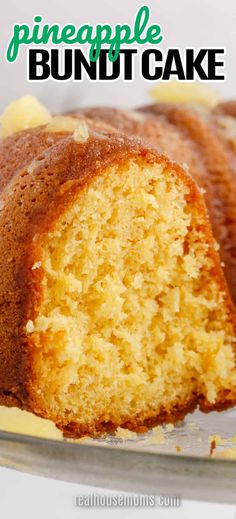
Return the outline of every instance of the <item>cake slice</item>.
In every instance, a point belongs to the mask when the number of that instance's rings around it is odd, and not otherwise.
[[[115,430],[119,425],[137,431],[164,422],[175,422],[198,406],[205,411],[224,409],[235,404],[236,393],[235,338],[235,315],[201,192],[185,170],[139,141],[85,118],[59,117],[42,126],[16,133],[0,141],[0,279],[0,405],[17,406],[51,420],[68,436],[79,437],[85,435],[96,436]]]

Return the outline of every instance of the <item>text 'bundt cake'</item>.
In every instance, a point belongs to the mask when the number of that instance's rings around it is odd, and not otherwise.
[[[200,189],[184,168],[166,158],[140,140],[115,130],[106,123],[83,117],[60,116],[50,119],[45,125],[36,127],[12,134],[0,141],[0,276],[1,280],[0,293],[0,404],[10,406],[17,406],[54,421],[65,434],[77,437],[84,435],[94,436],[114,430],[119,426],[137,430],[163,422],[175,422],[198,405],[204,411],[223,409],[234,404],[236,396],[235,335],[236,320],[217,249]]]

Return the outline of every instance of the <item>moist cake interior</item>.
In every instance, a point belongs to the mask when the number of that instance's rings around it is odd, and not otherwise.
[[[199,217],[199,209],[194,200],[188,203],[189,187],[176,178],[175,173],[165,169],[165,164],[147,164],[140,159],[126,161],[123,165],[110,168],[80,191],[71,205],[43,238],[41,252],[33,268],[43,268],[42,299],[35,321],[26,323],[27,335],[33,334],[32,383],[33,404],[37,412],[41,409],[56,420],[76,422],[87,429],[95,423],[109,422],[117,426],[129,422],[129,428],[137,421],[157,415],[164,409],[169,413],[175,407],[185,406],[193,395],[202,395],[211,404],[223,389],[231,389],[235,382],[233,332],[213,270],[213,260],[208,253],[208,245],[204,237],[204,215]]]

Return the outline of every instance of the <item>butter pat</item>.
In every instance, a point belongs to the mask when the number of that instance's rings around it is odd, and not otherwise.
[[[155,87],[150,91],[150,95],[153,100],[157,102],[176,103],[186,103],[204,106],[207,107],[212,107],[216,105],[219,101],[219,97],[217,93],[212,89],[206,86],[199,83],[181,83],[173,80],[173,81],[166,83],[162,83]]]
[[[51,114],[48,111],[44,106],[40,104],[38,100],[34,97],[30,95],[27,95],[9,104],[4,111],[0,118],[0,137],[3,138],[22,130],[32,128],[49,123],[52,118]]]

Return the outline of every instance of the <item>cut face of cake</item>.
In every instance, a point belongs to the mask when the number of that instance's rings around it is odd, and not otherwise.
[[[220,246],[220,254],[225,274],[234,303],[236,304],[236,204],[236,176],[235,156],[236,144],[236,125],[235,120],[229,113],[230,109],[233,116],[233,101],[219,106],[212,110],[201,107],[170,103],[158,103],[146,106],[137,111],[125,111],[107,107],[89,108],[84,110],[85,114],[96,121],[103,121],[128,134],[140,137],[146,142],[155,146],[157,150],[187,168],[189,172],[203,192],[215,239]]]
[[[236,376],[235,357],[235,316],[201,193],[192,179],[183,169],[134,139],[105,129],[86,119],[72,119],[67,118],[48,125],[15,134],[0,142],[1,208],[0,274],[1,278],[0,374],[1,404],[16,405],[52,420],[68,435],[78,437],[85,435],[96,436],[123,426],[134,430],[169,421],[175,422],[199,405],[202,410],[221,409],[234,405]]]
[[[188,203],[190,191],[163,163],[151,165],[141,160],[130,160],[118,166],[113,166],[95,179],[88,188],[78,194],[72,204],[55,222],[51,231],[39,241],[40,251],[32,268],[42,271],[43,298],[36,318],[27,322],[26,331],[32,346],[32,390],[36,402],[64,426],[68,419],[68,428],[94,434],[100,430],[129,423],[133,427],[161,419],[192,406],[195,399],[201,396],[209,405],[214,404],[220,393],[235,383],[234,356],[232,345],[233,330],[226,311],[222,316],[223,295],[219,290],[215,276],[213,258],[204,234],[205,221],[196,202]]]

